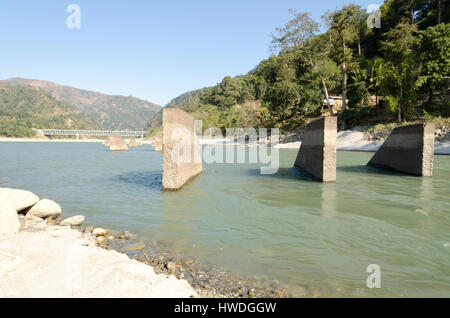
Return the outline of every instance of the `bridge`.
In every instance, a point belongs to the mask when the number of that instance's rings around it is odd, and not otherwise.
[[[80,136],[106,137],[110,135],[115,134],[119,135],[123,137],[134,137],[143,138],[146,131],[130,131],[126,130],[122,131],[114,130],[78,130],[56,129],[37,129],[33,128],[33,130],[38,132],[43,135],[48,136],[76,136],[78,140]]]

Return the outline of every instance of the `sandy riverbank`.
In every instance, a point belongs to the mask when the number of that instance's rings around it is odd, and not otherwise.
[[[96,142],[100,143],[104,140],[100,139],[82,139],[78,140],[74,139],[58,139],[38,138],[16,138],[4,137],[0,137],[0,142],[86,142]]]
[[[59,226],[36,225],[33,229],[22,230],[15,234],[0,234],[0,297],[95,297],[140,297],[144,298],[161,297],[186,298],[198,295],[186,281],[178,279],[171,275],[156,274],[152,267],[132,259],[125,255],[113,250],[107,250],[97,246],[94,238],[86,235],[77,230]]]
[[[364,140],[364,133],[357,131],[347,130],[349,131],[343,131],[338,133],[337,142],[337,151],[353,151],[372,152],[376,152],[382,144],[384,142],[378,141],[370,141]],[[60,139],[56,140],[32,138],[12,138],[0,137],[0,142],[75,142],[89,142],[93,143],[95,142],[100,143],[104,140],[96,139],[85,139],[81,140],[67,139]],[[211,139],[205,138],[200,140],[200,145],[215,145],[224,144],[228,146],[234,146],[239,144],[232,139],[228,139],[224,138],[220,139]],[[443,142],[435,141],[435,155],[450,155],[450,141]],[[274,147],[278,149],[299,149],[302,142],[298,141],[297,142],[281,143]],[[151,141],[143,140],[141,144],[151,145]]]
[[[355,151],[372,152],[376,152],[384,142],[378,141],[368,141],[364,140],[364,133],[361,132],[348,130],[349,131],[343,131],[338,133],[337,140],[337,151]],[[435,155],[450,155],[450,142],[441,142],[435,141]],[[284,143],[274,146],[279,149],[299,149],[301,145],[300,141],[296,142]]]

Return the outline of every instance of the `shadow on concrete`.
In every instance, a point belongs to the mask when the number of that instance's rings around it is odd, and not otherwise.
[[[162,187],[162,171],[137,171],[135,172],[131,172],[119,175],[112,177],[113,180],[117,182],[121,182],[135,185],[156,190],[161,191]]]

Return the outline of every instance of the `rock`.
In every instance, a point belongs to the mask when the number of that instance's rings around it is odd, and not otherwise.
[[[107,240],[114,240],[114,237],[110,235],[110,236],[107,237]]]
[[[30,214],[39,217],[43,218],[52,217],[56,217],[60,215],[62,211],[61,207],[55,202],[51,200],[45,199],[43,199],[37,203],[29,210],[27,214]]]
[[[106,236],[108,232],[107,231],[107,230],[100,228],[95,228],[92,232],[93,235],[97,237],[102,236]]]
[[[20,227],[20,223],[18,215],[16,211],[13,207],[5,205],[0,205],[0,234],[4,234],[17,233]]]
[[[86,218],[82,215],[77,215],[79,216],[74,216],[66,219],[61,222],[60,225],[63,226],[81,226],[83,223],[85,219]]]
[[[59,225],[64,219],[65,218],[57,217],[55,220],[56,225]]]
[[[44,219],[40,217],[30,214],[28,214],[25,216],[25,220],[28,221],[35,223],[39,223],[43,221]]]
[[[146,245],[143,243],[139,244],[138,244],[128,249],[128,251],[135,251],[142,250],[146,248]]]
[[[84,229],[84,233],[92,234],[91,233],[93,232],[94,228],[92,226],[88,226]]]
[[[122,240],[126,240],[130,238],[131,236],[131,234],[127,231],[125,231],[125,232],[119,235],[118,238]]]
[[[55,226],[56,224],[56,219],[53,217],[49,217],[45,219],[47,225],[51,226]]]
[[[97,237],[97,243],[102,246],[106,245],[107,244],[107,240],[104,236],[101,236]]]
[[[31,192],[23,190],[6,188],[0,188],[0,202],[13,208],[18,212],[22,211],[34,205],[39,201],[39,197]]]

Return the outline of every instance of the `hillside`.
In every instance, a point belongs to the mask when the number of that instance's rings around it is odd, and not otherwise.
[[[203,120],[203,128],[215,127],[220,129],[242,127],[275,127],[286,133],[300,130],[312,119],[325,115],[337,116],[340,129],[361,126],[373,126],[379,124],[393,124],[436,119],[445,123],[450,114],[450,16],[443,13],[450,12],[450,2],[443,2],[441,7],[436,5],[436,1],[417,1],[388,0],[381,7],[382,28],[368,28],[367,22],[370,17],[364,8],[357,5],[346,5],[329,12],[322,17],[326,30],[321,31],[319,21],[315,21],[309,12],[291,11],[292,17],[285,25],[275,29],[272,35],[271,49],[275,53],[246,74],[234,77],[227,76],[214,86],[183,94],[172,101],[165,107],[178,107],[188,112],[198,119]],[[160,115],[152,121],[149,132],[157,131],[160,125]]]
[[[47,81],[17,78],[0,81],[11,85],[31,86],[40,88],[49,93],[58,100],[63,101],[74,106],[79,110],[93,119],[104,129],[132,129],[141,129],[147,126],[151,118],[160,110],[160,106],[131,96],[113,96],[67,86],[60,85]]]
[[[34,135],[32,128],[46,128],[63,129],[67,128],[74,129],[99,129],[98,124],[73,106],[65,102],[57,100],[51,95],[43,90],[37,87],[0,84],[0,136],[15,137],[30,137]]]
[[[179,108],[189,113],[194,112],[199,107],[200,103],[199,97],[203,89],[197,89],[199,90],[190,91],[185,93],[173,99],[167,104],[163,108]],[[161,129],[162,125],[162,109],[155,114],[146,127],[146,131],[151,135],[155,132]]]

